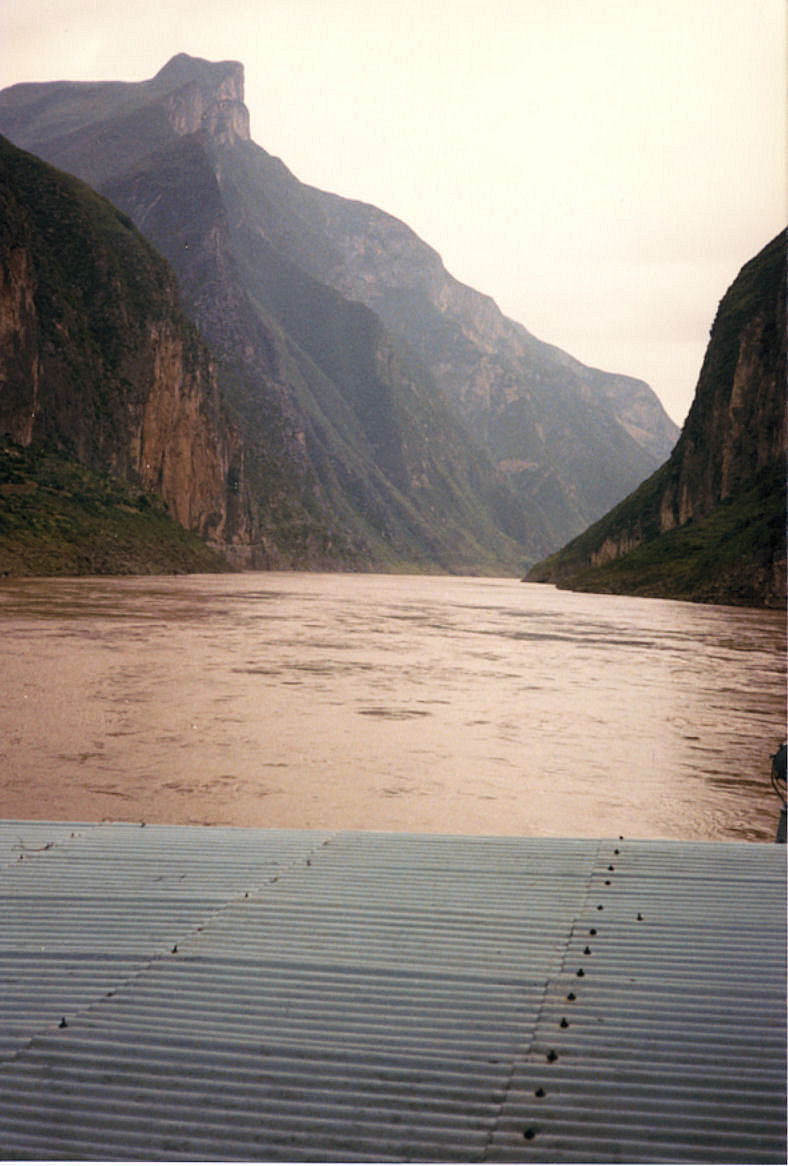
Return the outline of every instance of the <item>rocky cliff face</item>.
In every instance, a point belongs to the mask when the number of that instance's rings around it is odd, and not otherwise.
[[[185,136],[203,131],[210,137],[226,145],[249,139],[249,114],[244,102],[244,68],[237,62],[225,62],[213,65],[196,61],[185,54],[179,54],[164,67],[149,86],[149,92],[160,92],[164,95],[162,105],[170,125],[178,136]]]
[[[534,567],[527,578],[591,590],[614,590],[780,607],[786,599],[785,517],[786,401],[786,236],[781,234],[743,268],[719,305],[690,412],[672,456],[649,481],[565,549]]]
[[[60,450],[93,469],[114,475],[162,498],[177,521],[239,562],[248,561],[255,532],[244,481],[242,447],[220,397],[211,357],[180,310],[174,276],[125,217],[83,185],[0,139],[0,195],[3,212],[0,222],[0,430],[25,447],[37,442]]]
[[[0,228],[2,239],[0,254],[0,406],[3,414],[5,427],[16,440],[25,445],[32,441],[39,404],[38,334],[34,296],[37,284],[34,262],[26,235],[19,222],[4,213]],[[7,191],[2,210],[13,205]]]
[[[785,237],[781,235],[744,267],[722,301],[715,319],[694,400],[674,459],[674,475],[661,500],[660,521],[663,531],[703,515],[747,486],[757,474],[784,458],[786,446],[785,382]]]
[[[353,562],[362,551],[343,534],[341,519],[329,516],[330,505],[305,448],[310,424],[293,400],[293,387],[300,377],[283,338],[252,302],[238,274],[217,179],[206,155],[206,136],[202,131],[176,139],[146,158],[143,164],[104,184],[104,191],[113,202],[123,208],[171,263],[177,275],[183,302],[217,357],[219,379],[233,406],[244,435],[246,476],[257,508],[259,529],[257,562],[264,567],[308,566],[319,567]]]

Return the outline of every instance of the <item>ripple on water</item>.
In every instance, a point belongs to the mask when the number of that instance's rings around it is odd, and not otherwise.
[[[407,708],[370,707],[356,710],[359,715],[394,720],[407,720],[422,717],[427,717],[432,715],[428,710]]]

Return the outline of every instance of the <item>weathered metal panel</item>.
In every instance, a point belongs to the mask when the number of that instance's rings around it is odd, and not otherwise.
[[[783,848],[748,845],[390,835],[136,826],[2,823],[0,829],[3,882],[0,910],[0,1154],[33,1157],[301,1160],[784,1161],[784,1039],[785,873]]]

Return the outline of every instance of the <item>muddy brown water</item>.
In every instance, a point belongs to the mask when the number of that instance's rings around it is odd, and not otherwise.
[[[506,835],[773,840],[780,807],[769,785],[769,758],[785,735],[785,621],[782,613],[633,598],[579,595],[509,579],[277,573],[229,576],[1,581],[0,646],[3,679],[0,712],[0,818],[107,820]]]

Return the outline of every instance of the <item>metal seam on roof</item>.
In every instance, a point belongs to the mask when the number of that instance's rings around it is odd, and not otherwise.
[[[256,1160],[785,1161],[784,852],[761,845],[492,838],[62,823],[0,823],[0,853],[6,866],[0,913],[0,1036],[0,1153],[34,1157],[252,1158]]]
[[[775,942],[771,960],[761,964],[772,972],[772,993],[779,1002],[761,1022],[771,1041],[755,1042],[750,1015],[737,1025],[741,986],[751,984],[752,972],[730,982],[726,967],[709,970],[709,955],[696,959],[686,948],[686,928],[680,928],[679,946],[664,956],[675,926],[661,926],[664,913],[707,935],[707,947],[722,959],[743,921],[739,914],[728,920],[736,897],[749,908],[752,887],[728,880],[725,904],[709,918],[706,897],[699,903],[684,869],[658,870],[656,879],[631,878],[629,866],[644,853],[643,846],[622,844],[608,852],[604,879],[596,878],[592,900],[578,919],[577,938],[556,986],[554,1006],[545,1010],[531,1058],[508,1098],[508,1113],[498,1130],[500,1157],[521,1161],[520,1132],[529,1142],[529,1157],[535,1161],[591,1160],[648,1160],[652,1151],[670,1160],[729,1161],[785,1161],[785,1116],[784,961],[784,896],[770,899]],[[696,1113],[680,1138],[681,1116],[667,1109],[665,1091],[636,1089],[626,1123],[614,1117],[624,1074],[647,1063],[653,1076],[660,1059],[666,1064],[674,1090],[678,1081],[683,1083],[683,1103],[702,1084],[719,1092],[735,1080],[738,1108],[730,1092],[715,1106],[709,1102],[701,1124]],[[678,1006],[689,989],[702,1001],[726,988],[718,1017],[739,1036],[737,1048],[718,1027],[677,1025],[672,1032],[665,1032],[664,1009],[671,1004]],[[755,1123],[752,1106],[742,1106],[740,1097],[748,1082],[757,1086],[760,1061],[768,1058],[779,1092],[770,1094],[771,1114],[759,1113]],[[587,1083],[605,1070],[614,1096],[607,1104],[601,1090],[591,1100]],[[576,1005],[591,998],[589,987],[602,984],[606,993],[607,1012],[597,993],[593,1010],[583,1013]],[[560,1108],[549,1101],[561,1065]],[[637,1009],[629,1010],[626,1003],[634,985],[639,991]],[[773,866],[784,874],[784,856],[773,852]],[[633,1114],[638,1113],[646,1134],[636,1135]],[[659,1123],[670,1123],[658,1152]],[[656,941],[648,944],[649,927],[659,922]],[[621,937],[637,935],[637,943],[622,947]],[[622,1017],[630,1025],[631,1037],[622,1037]],[[652,1012],[654,998],[660,1002],[660,1013]],[[597,960],[600,950],[608,952],[604,963]],[[620,1024],[609,1031],[617,1011]]]
[[[498,1109],[495,1124],[489,1129],[483,1155],[484,1161],[495,1157],[494,1151],[497,1132],[504,1114],[508,1096],[515,1087],[518,1075],[530,1054],[539,1024],[539,1018],[545,1010],[550,980],[547,979],[540,997],[537,1016],[531,1030],[528,1035],[528,1040],[512,1060],[506,1083],[505,1095]],[[583,902],[586,902],[589,894],[592,871],[587,870],[584,885],[579,888]],[[567,958],[573,927],[569,926],[565,934],[561,962],[563,963]],[[594,857],[598,858],[598,849]]]
[[[86,862],[91,863],[95,844],[107,831],[105,824],[80,824],[2,823],[0,827],[0,845],[16,853],[16,863],[20,857],[34,860],[46,857],[49,866],[57,848],[59,857],[63,850],[74,850],[82,838],[87,836],[91,848]],[[311,851],[319,840],[325,839],[327,832],[286,832],[272,831],[267,838],[273,863],[282,858],[291,858],[294,844],[300,858],[306,845]],[[195,915],[199,922],[193,921],[191,927],[186,919],[179,920],[179,936],[202,930],[212,915],[231,906],[232,900],[220,897],[217,904],[196,904]],[[124,979],[114,978],[110,987],[101,999],[113,997],[120,991],[128,988],[151,966],[152,960],[162,953],[158,952],[133,962],[132,968]],[[103,924],[103,939],[114,938],[107,926],[106,906],[97,902],[95,895],[79,906],[78,913],[84,912],[90,919],[90,933],[95,943],[95,923]],[[125,835],[127,840],[141,841],[144,824],[137,826],[116,828],[110,833]],[[136,916],[137,897],[134,910],[130,910],[128,904],[124,904],[118,916],[125,929],[139,921]],[[52,948],[52,921],[45,921],[45,927],[39,938],[46,938],[48,943],[39,947],[39,955],[45,955],[47,947]],[[85,1015],[100,1000],[89,995],[82,998],[77,1010],[78,1015]],[[6,902],[5,921],[2,931],[4,943],[16,938],[13,927],[9,925],[9,913]],[[72,955],[76,946],[74,934],[75,919],[73,912],[67,922],[69,935],[68,946]],[[172,931],[172,904],[168,910],[165,905],[160,909],[167,931]],[[154,848],[163,852],[159,857],[163,857],[174,845],[170,838],[171,830],[164,831],[164,846]],[[157,948],[161,946],[163,931],[147,932],[148,944],[153,943]],[[174,838],[180,843],[189,841],[189,835],[176,826],[172,831]],[[17,831],[35,840],[27,845],[20,835],[15,848],[10,842],[9,835],[15,835]],[[8,1035],[0,1033],[0,1062],[7,1053]],[[146,845],[151,838],[155,841],[163,832],[153,827],[145,836]],[[237,884],[240,873],[245,873],[244,868],[230,862]],[[28,912],[24,931],[29,942],[30,924]],[[244,837],[244,831],[232,834],[234,842]],[[138,931],[130,945],[136,947],[140,938]],[[204,858],[205,842],[212,837],[208,834],[199,853]],[[14,1041],[13,1052],[18,1053],[21,1049]],[[31,865],[29,861],[24,871],[26,878]],[[149,921],[152,913],[141,912]],[[282,848],[276,846],[277,840],[285,844]],[[178,938],[170,948],[177,948]],[[259,842],[259,835],[255,834],[251,836]]]

